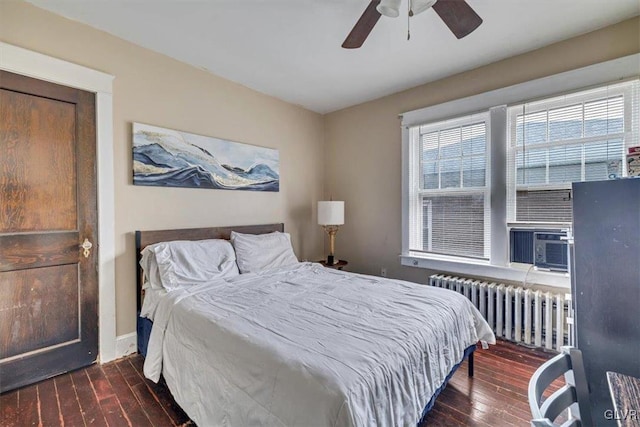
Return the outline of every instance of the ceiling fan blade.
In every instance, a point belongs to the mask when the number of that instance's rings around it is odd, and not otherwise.
[[[466,36],[475,30],[483,21],[481,17],[467,4],[465,0],[438,0],[432,7],[457,38],[460,39]]]
[[[363,13],[347,37],[342,45],[343,48],[352,49],[361,47],[376,24],[381,15],[376,9],[381,0],[372,0]]]

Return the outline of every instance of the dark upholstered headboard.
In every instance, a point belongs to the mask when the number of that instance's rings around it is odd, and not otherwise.
[[[181,240],[230,239],[230,232],[234,231],[247,234],[263,234],[277,231],[284,232],[284,223],[272,224],[237,226],[202,228],[161,230],[139,231],[135,231],[136,253],[137,277],[137,309],[140,310],[142,302],[142,269],[139,264],[141,256],[141,251],[148,245],[161,242]]]

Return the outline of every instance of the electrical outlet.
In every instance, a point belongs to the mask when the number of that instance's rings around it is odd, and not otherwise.
[[[383,277],[387,277],[387,269],[385,267],[381,267],[380,274]]]

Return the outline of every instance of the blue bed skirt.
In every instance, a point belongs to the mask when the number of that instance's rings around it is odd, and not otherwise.
[[[142,356],[146,358],[148,343],[152,328],[153,322],[147,318],[141,317],[138,311],[137,322],[137,343],[138,351]]]
[[[430,410],[432,409],[435,404],[436,399],[439,395],[445,388],[451,378],[464,361],[466,359],[476,350],[477,346],[475,344],[470,346],[465,349],[462,361],[454,366],[445,379],[444,383],[437,389],[423,410],[421,418],[418,424],[419,425],[424,422],[425,418]]]

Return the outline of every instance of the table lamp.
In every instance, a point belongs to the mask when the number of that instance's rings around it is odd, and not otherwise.
[[[339,228],[339,226],[344,224],[344,201],[318,201],[318,211],[317,209],[318,224],[322,226],[329,236],[330,244],[329,254],[327,258],[327,265],[335,265],[334,253],[335,251],[335,237]]]

